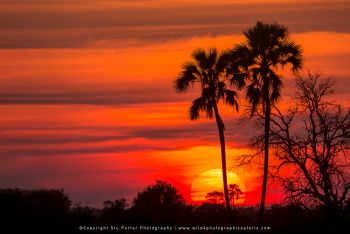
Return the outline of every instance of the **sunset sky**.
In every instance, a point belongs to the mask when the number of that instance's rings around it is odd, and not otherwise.
[[[224,0],[218,1],[200,0],[136,0],[132,1],[112,0],[0,0],[0,187],[40,188],[63,188],[73,201],[97,207],[102,205],[102,201],[124,197],[130,201],[142,188],[158,179],[164,179],[176,185],[187,200],[191,202],[191,184],[199,175],[221,166],[219,144],[215,122],[204,118],[195,122],[188,120],[188,108],[197,92],[180,95],[175,92],[172,83],[181,69],[181,65],[190,58],[191,52],[198,47],[226,49],[243,40],[241,32],[259,20],[284,24],[290,29],[293,39],[303,46],[305,57],[305,68],[320,72],[326,77],[332,77],[337,81],[335,99],[348,108],[350,96],[350,1],[302,0],[247,0]],[[237,126],[236,121],[241,115],[227,109],[222,110],[226,127],[229,167],[245,184],[245,204],[256,204],[260,195],[261,171],[259,167],[249,168],[234,167],[234,159],[247,151],[245,147],[254,130],[246,126]],[[283,72],[284,84],[282,105],[287,105],[287,99],[294,93],[292,74]],[[282,195],[277,186],[271,186],[268,195],[268,202],[277,201]]]

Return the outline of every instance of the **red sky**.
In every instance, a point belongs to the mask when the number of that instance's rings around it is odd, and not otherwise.
[[[189,202],[191,182],[200,174],[208,170],[220,168],[220,154],[215,123],[205,119],[195,122],[189,121],[187,112],[191,99],[197,94],[178,95],[173,91],[172,82],[193,50],[199,47],[207,48],[213,46],[223,50],[242,40],[241,31],[258,20],[277,21],[288,26],[295,40],[303,46],[306,60],[306,68],[322,72],[326,76],[334,77],[337,82],[335,99],[349,107],[350,22],[348,1],[252,1],[183,1],[145,0],[128,3],[118,0],[86,1],[0,0],[0,187],[45,188],[64,188],[73,200],[100,207],[104,200],[125,197],[130,199],[146,185],[152,183],[157,179],[164,179],[176,184]],[[239,127],[234,123],[239,116],[226,109],[223,114],[227,126],[228,162],[232,170],[245,182],[247,189],[246,204],[255,204],[260,193],[261,169],[233,167],[235,157],[246,151],[245,145],[253,131],[246,127]],[[293,94],[293,82],[290,75],[284,74],[284,98],[281,105]],[[280,196],[279,189],[272,187],[268,198],[273,202]]]

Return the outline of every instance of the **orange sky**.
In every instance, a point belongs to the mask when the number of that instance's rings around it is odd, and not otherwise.
[[[175,1],[147,0],[130,3],[119,1],[68,1],[60,0],[46,1],[17,0],[0,2],[0,136],[0,187],[47,188],[64,188],[74,201],[78,201],[99,207],[104,200],[123,197],[130,199],[142,188],[158,179],[166,179],[179,187],[186,199],[190,201],[191,182],[202,172],[220,167],[220,154],[215,123],[204,118],[196,122],[189,121],[187,111],[195,92],[184,95],[175,94],[171,83],[180,70],[181,64],[188,59],[191,51],[199,47],[207,48],[212,46],[225,49],[242,40],[240,32],[258,19],[274,20],[284,23],[291,29],[294,39],[304,47],[306,67],[335,78],[337,82],[336,100],[349,107],[350,32],[348,25],[350,18],[342,10],[350,8],[350,4],[345,1],[336,1],[331,5],[325,1],[228,1],[201,1],[200,7],[202,11],[194,12],[197,1]],[[246,204],[256,204],[259,192],[261,170],[234,167],[234,157],[246,151],[245,145],[253,131],[246,127],[239,127],[234,123],[239,116],[227,109],[222,112],[227,126],[228,156],[229,167],[246,183]],[[285,80],[283,106],[293,93],[293,82],[290,75],[284,74]],[[282,197],[278,187],[272,187],[268,198],[271,203]],[[242,9],[233,16],[234,9]],[[222,14],[208,9],[219,9]],[[76,20],[82,17],[89,20],[85,21]]]

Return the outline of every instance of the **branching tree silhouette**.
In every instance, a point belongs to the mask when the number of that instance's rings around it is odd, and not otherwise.
[[[206,198],[208,202],[215,204],[223,204],[224,202],[224,193],[219,191],[215,191],[207,193]]]
[[[136,222],[152,224],[153,223],[160,223],[164,224],[175,223],[177,219],[179,219],[181,215],[185,215],[187,207],[185,203],[184,199],[177,189],[172,185],[164,181],[158,180],[154,185],[148,186],[141,192],[139,192],[133,202],[131,209],[133,213],[134,221]]]
[[[268,173],[269,157],[269,134],[270,124],[271,106],[275,104],[280,99],[282,83],[281,77],[277,74],[277,70],[284,67],[285,65],[289,65],[293,72],[298,71],[302,66],[302,52],[301,47],[291,40],[290,35],[286,27],[277,23],[273,24],[269,24],[258,22],[255,26],[250,28],[243,32],[246,41],[240,44],[236,44],[230,52],[231,64],[228,70],[232,77],[233,84],[238,81],[242,85],[247,82],[246,97],[250,105],[250,112],[251,116],[258,112],[263,113],[265,119],[264,140],[264,172],[259,216],[261,221],[265,207],[265,203]]]
[[[240,195],[244,194],[243,193],[242,191],[237,184],[230,184],[229,189],[229,196],[233,207],[235,207],[235,200],[238,200]]]
[[[121,224],[126,221],[127,215],[126,209],[129,205],[125,199],[117,199],[113,201],[109,200],[108,200],[103,203],[103,208],[101,214],[101,218],[104,222],[106,224],[110,223]]]
[[[197,49],[192,55],[193,61],[184,64],[183,69],[179,77],[175,81],[175,87],[178,92],[186,92],[192,86],[197,83],[198,83],[201,89],[201,96],[193,101],[190,111],[190,116],[191,120],[195,120],[199,118],[201,112],[205,112],[208,118],[212,119],[214,116],[218,127],[221,150],[222,172],[223,178],[225,202],[228,211],[231,212],[231,208],[229,200],[227,178],[226,161],[225,138],[224,133],[225,127],[219,113],[218,105],[219,101],[223,101],[224,103],[234,107],[238,112],[238,104],[236,99],[237,95],[235,91],[228,89],[226,82],[227,78],[226,67],[226,53],[218,54],[217,49],[210,49],[208,53],[201,49]]]
[[[238,200],[240,195],[243,193],[242,191],[237,184],[230,184],[228,189],[230,204],[233,206],[231,207],[235,207],[235,200]],[[215,191],[207,193],[206,198],[209,203],[218,204],[223,204],[225,200],[224,197],[224,193],[219,191]]]
[[[329,101],[328,95],[333,92],[332,88],[333,84],[329,79],[325,80],[321,80],[319,74],[310,74],[303,77],[299,76],[296,80],[298,90],[296,96],[296,106],[284,114],[276,107],[271,120],[271,146],[275,155],[280,161],[277,172],[282,168],[286,167],[290,173],[284,176],[277,175],[282,182],[285,189],[288,193],[288,200],[306,205],[307,206],[321,204],[325,206],[330,214],[334,216],[344,207],[350,190],[349,173],[350,160],[349,156],[350,144],[350,110],[345,110],[339,105]]]

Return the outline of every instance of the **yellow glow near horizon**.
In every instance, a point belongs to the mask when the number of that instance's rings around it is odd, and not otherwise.
[[[201,202],[206,201],[205,195],[210,192],[217,191],[223,191],[222,169],[212,169],[207,171],[206,171],[198,176],[193,182],[191,188],[191,197],[192,201],[197,202]],[[238,175],[228,170],[227,174],[228,184],[237,184],[243,193],[235,203],[240,204],[244,203],[245,199],[244,193],[246,190],[246,185]]]

